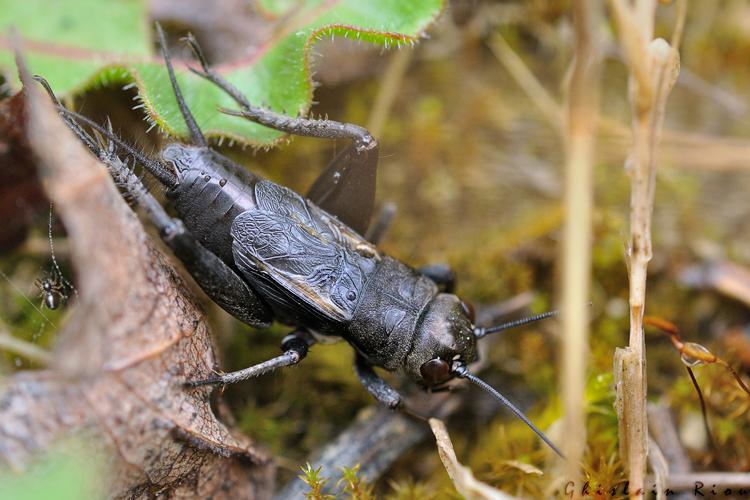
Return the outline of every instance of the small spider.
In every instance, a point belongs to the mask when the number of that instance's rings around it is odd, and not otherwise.
[[[40,291],[40,295],[43,299],[43,303],[49,310],[54,310],[66,303],[70,297],[71,291],[77,295],[77,291],[69,281],[64,276],[57,262],[54,251],[54,247],[52,237],[52,205],[50,205],[50,211],[48,229],[48,236],[53,267],[49,272],[46,272],[42,278],[36,280],[35,284]]]
[[[44,298],[43,302],[46,307],[51,310],[55,310],[69,299],[72,287],[55,269],[55,272],[46,273],[43,277],[35,281],[35,285],[39,288],[40,296]]]

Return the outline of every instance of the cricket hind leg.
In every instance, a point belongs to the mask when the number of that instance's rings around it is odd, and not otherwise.
[[[67,109],[58,101],[48,82],[39,75],[34,77],[45,89],[49,95],[62,119],[68,126],[100,160],[106,163],[108,158],[104,151],[109,143],[114,143],[118,149],[125,152],[144,167],[163,184],[169,188],[173,188],[177,183],[177,178],[174,172],[157,160],[149,157],[124,141],[115,134],[110,127],[106,128],[89,118]],[[101,136],[106,137],[107,141],[97,141],[81,127],[81,122]]]
[[[296,365],[306,357],[310,347],[316,342],[313,336],[306,329],[297,329],[283,339],[281,346],[282,350],[282,354],[273,358],[244,369],[233,372],[218,375],[206,379],[186,382],[184,386],[192,388],[209,385],[213,386],[218,385],[224,386],[260,376],[280,368]]]
[[[259,124],[287,133],[304,136],[333,139],[341,138],[352,139],[357,148],[364,150],[376,148],[378,143],[365,128],[354,124],[338,122],[331,120],[319,120],[288,116],[251,104],[243,94],[233,84],[217,73],[210,67],[194,37],[190,35],[184,39],[191,47],[202,68],[202,72],[190,67],[190,70],[213,83],[223,90],[243,108],[239,111],[221,110],[226,113],[244,117]]]
[[[159,231],[161,238],[173,251],[206,294],[221,307],[239,320],[256,327],[268,327],[273,318],[269,308],[255,292],[230,268],[220,259],[200,244],[186,229],[181,220],[170,217],[159,203],[148,191],[131,166],[117,156],[117,143],[112,139],[114,135],[111,130],[111,124],[107,129],[98,126],[93,129],[100,133],[97,140],[83,130],[72,114],[63,114],[64,121],[89,147],[107,167],[116,184],[133,203],[141,207],[147,216]],[[134,157],[133,164],[140,159]]]
[[[141,181],[130,168],[113,154],[106,163],[113,177],[120,186],[145,213],[158,230],[162,239],[171,249],[200,287],[209,297],[227,312],[241,321],[252,326],[261,328],[269,326],[272,320],[272,313],[263,300],[227,265],[218,257],[200,244],[186,228],[180,219],[170,217],[159,203],[148,191]]]
[[[357,125],[325,119],[314,119],[288,116],[251,104],[245,96],[232,84],[209,66],[195,38],[188,36],[186,40],[201,65],[202,70],[190,69],[195,73],[216,85],[229,95],[242,108],[238,111],[222,109],[224,113],[243,117],[257,123],[289,134],[329,139],[347,139],[353,141],[334,158],[315,181],[306,196],[317,205],[331,213],[360,234],[364,234],[368,228],[372,215],[374,204],[379,147],[378,143],[366,129]]]

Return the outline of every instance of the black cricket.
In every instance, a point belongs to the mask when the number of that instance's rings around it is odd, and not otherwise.
[[[402,405],[401,395],[374,372],[373,366],[403,373],[426,389],[438,389],[453,378],[466,378],[494,396],[530,427],[559,455],[556,446],[500,393],[468,371],[467,365],[477,359],[476,341],[484,335],[552,316],[552,312],[488,328],[475,326],[472,308],[452,293],[454,281],[452,271],[443,265],[428,266],[417,270],[380,252],[376,244],[382,231],[378,223],[367,233],[373,210],[379,145],[366,129],[353,124],[286,116],[251,104],[239,90],[210,68],[193,36],[185,38],[202,67],[190,70],[221,88],[239,105],[240,110],[219,110],[289,134],[331,139],[350,139],[352,143],[332,160],[305,196],[251,173],[210,148],[189,110],[176,80],[162,29],[156,25],[166,66],[178,106],[190,132],[190,144],[170,143],[161,151],[160,158],[151,158],[116,137],[110,123],[106,128],[61,106],[46,81],[39,77],[68,126],[106,165],[124,195],[140,206],[159,231],[160,235],[206,294],[234,317],[253,327],[267,327],[275,320],[297,328],[282,340],[282,355],[245,369],[185,383],[189,387],[231,384],[300,362],[321,337],[342,337],[356,351],[355,370],[363,386],[382,404],[394,409]],[[132,171],[138,162],[162,184],[179,218],[171,218]],[[81,123],[93,130],[95,138],[82,128]]]

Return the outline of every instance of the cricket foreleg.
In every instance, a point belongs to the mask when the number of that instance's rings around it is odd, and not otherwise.
[[[364,388],[379,402],[389,408],[394,409],[402,406],[402,398],[399,393],[380,377],[375,372],[373,368],[361,355],[357,354],[355,364],[355,370],[360,381]]]
[[[425,266],[419,268],[418,271],[425,276],[429,278],[434,282],[446,293],[451,293],[455,290],[456,280],[455,274],[451,268],[446,264],[433,264]]]
[[[314,338],[305,330],[300,329],[287,336],[282,342],[282,354],[263,362],[241,370],[220,375],[202,380],[192,381],[184,383],[188,387],[197,387],[207,385],[226,385],[235,383],[265,374],[279,368],[295,365],[305,358],[311,345],[315,343]]]

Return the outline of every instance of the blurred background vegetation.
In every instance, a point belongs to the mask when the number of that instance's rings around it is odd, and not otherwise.
[[[375,128],[382,146],[377,200],[396,202],[398,215],[382,247],[387,253],[415,266],[436,262],[449,262],[458,276],[458,294],[481,308],[533,291],[533,312],[554,307],[558,284],[556,270],[561,222],[563,145],[548,106],[508,69],[507,58],[515,54],[555,103],[563,103],[573,44],[568,2],[547,0],[520,1],[452,0],[421,44],[392,52],[338,39],[316,44],[314,113]],[[750,264],[750,152],[748,108],[750,104],[750,5],[745,1],[690,2],[681,54],[681,74],[667,106],[653,224],[654,258],[650,266],[647,312],[679,324],[684,339],[702,343],[746,375],[750,372],[750,282],[746,269]],[[591,354],[587,392],[588,438],[585,469],[589,480],[608,489],[625,480],[618,452],[611,372],[614,347],[627,344],[628,279],[623,253],[628,232],[629,184],[623,166],[629,143],[626,74],[609,26],[603,26],[605,61],[601,103],[606,122],[596,148]],[[274,452],[280,466],[279,484],[297,475],[310,453],[331,441],[372,400],[355,379],[349,345],[316,346],[302,365],[225,389],[225,396],[241,429]],[[707,403],[713,447],[704,428],[698,398],[677,352],[662,333],[649,330],[647,338],[649,399],[669,406],[693,470],[750,471],[750,421],[747,398],[724,370],[713,365],[695,370]],[[482,480],[511,493],[538,498],[559,487],[553,474],[540,475],[547,452],[534,434],[474,388],[465,389],[472,395],[447,423],[460,459]],[[42,198],[14,210],[31,225],[22,243],[6,245],[0,258],[0,329],[46,349],[67,312],[42,309],[34,281],[51,267],[47,238],[48,207]],[[559,414],[556,324],[552,321],[506,333],[493,345],[483,377],[510,397],[553,437]],[[296,137],[271,151],[224,147],[221,151],[268,178],[303,193],[334,153],[330,142]],[[455,494],[430,439],[399,459],[375,486],[378,493],[399,498],[427,498]],[[226,371],[242,368],[277,354],[285,327],[256,331],[233,320],[207,302]],[[146,135],[141,110],[131,110],[133,92],[111,87],[91,90],[75,98],[76,105],[98,120],[110,115],[118,130],[149,152],[162,141],[154,131]],[[30,360],[10,352],[0,352],[0,373],[37,368]],[[668,36],[673,25],[674,7],[660,6],[656,33]],[[56,256],[69,277],[63,226],[54,226]],[[161,19],[174,39],[195,27],[184,20]],[[211,31],[196,31],[200,42],[208,45]],[[394,95],[389,111],[381,105],[388,94]]]

